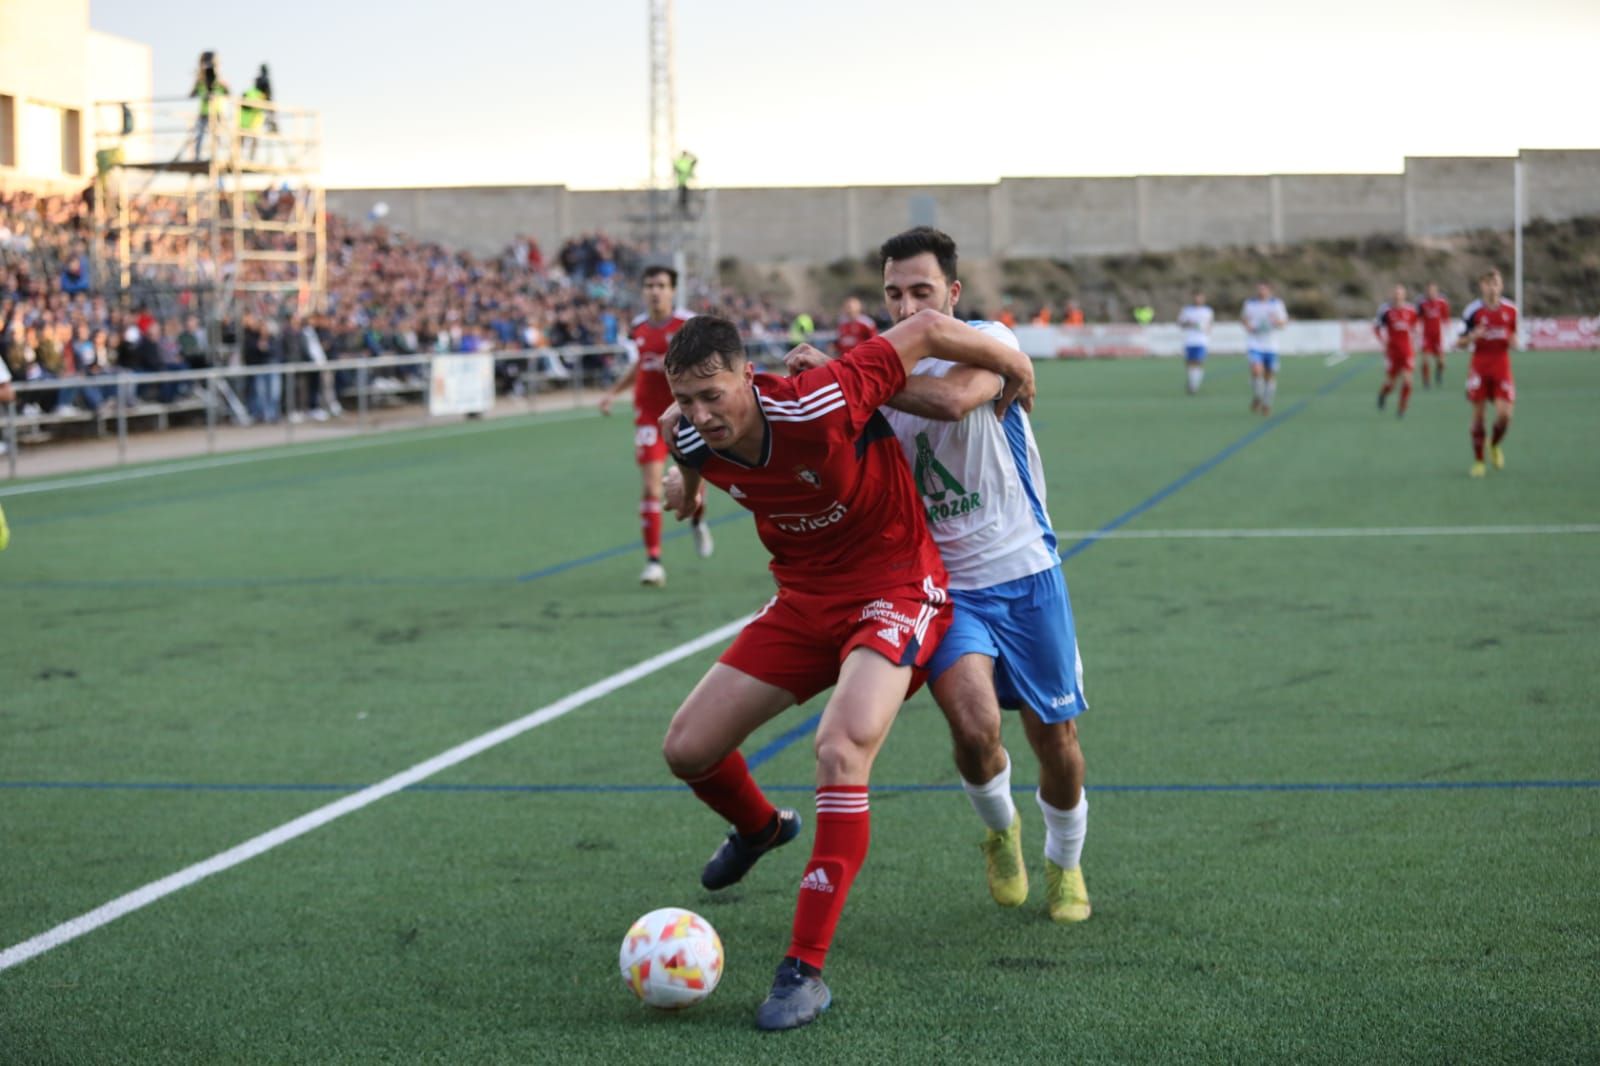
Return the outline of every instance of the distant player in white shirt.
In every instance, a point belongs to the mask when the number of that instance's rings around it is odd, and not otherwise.
[[[1288,316],[1283,302],[1275,296],[1271,285],[1264,281],[1258,283],[1257,296],[1244,302],[1240,318],[1248,333],[1247,352],[1251,375],[1253,396],[1251,410],[1269,416],[1275,398],[1278,361],[1277,333],[1288,324]]]
[[[1057,922],[1083,922],[1091,912],[1080,864],[1086,826],[1085,768],[1074,720],[1086,707],[1072,612],[1045,503],[1045,485],[1040,456],[1025,412],[1015,405],[999,420],[993,404],[1002,383],[997,376],[930,357],[918,363],[904,388],[884,412],[911,465],[931,532],[948,570],[956,617],[927,667],[933,695],[947,718],[964,789],[988,831],[983,846],[991,895],[1003,906],[1020,906],[1029,895],[1019,817],[1011,796],[1011,761],[1001,741],[1001,708],[1019,710],[1026,736],[1039,761],[1038,806],[1044,821],[1048,913]],[[881,249],[887,310],[896,323],[926,307],[951,315],[960,294],[954,240],[938,230],[920,226],[890,239]],[[1015,335],[999,323],[971,323],[1016,347]],[[791,371],[806,366],[821,353],[801,348],[790,356]]]
[[[1197,394],[1203,379],[1205,361],[1208,351],[1209,335],[1214,319],[1213,309],[1206,303],[1205,295],[1200,289],[1192,293],[1191,304],[1184,307],[1178,314],[1177,323],[1183,330],[1183,339],[1187,376],[1187,392],[1191,395]]]

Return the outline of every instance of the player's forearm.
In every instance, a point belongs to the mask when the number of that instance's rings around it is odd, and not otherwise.
[[[620,396],[632,386],[637,375],[637,364],[631,364],[610,388],[610,396]]]
[[[945,314],[924,310],[896,325],[886,336],[905,360],[908,370],[923,358],[931,356],[993,372],[1007,378],[1014,379],[1031,375],[1031,363],[1026,355],[991,336]]]
[[[940,421],[958,421],[986,402],[993,402],[1001,386],[988,372],[975,371],[965,375],[938,377],[915,375],[908,378],[905,388],[888,401],[888,406],[909,414]]]

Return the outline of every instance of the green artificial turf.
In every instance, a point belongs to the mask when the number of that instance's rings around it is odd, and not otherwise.
[[[1082,927],[1055,927],[1044,917],[1032,761],[1015,721],[1006,724],[1035,889],[1027,907],[1002,912],[984,891],[977,822],[959,791],[942,720],[925,693],[909,702],[874,770],[872,853],[850,899],[827,971],[836,1005],[804,1032],[760,1035],[750,1022],[783,949],[810,832],[720,897],[699,889],[698,870],[724,828],[669,777],[658,751],[667,718],[716,653],[703,650],[385,799],[0,973],[0,1063],[755,1062],[1592,1062],[1600,1052],[1600,533],[1600,439],[1600,353],[1521,355],[1507,470],[1473,482],[1459,359],[1446,390],[1417,391],[1405,420],[1374,410],[1378,360],[1287,359],[1273,420],[1250,415],[1242,360],[1215,359],[1201,396],[1183,396],[1181,366],[1168,360],[1042,365],[1035,419],[1082,646],[1091,711],[1081,720],[1092,809],[1084,866],[1096,913]],[[772,588],[751,522],[715,497],[717,555],[700,561],[681,532],[666,543],[667,588],[641,589],[629,426],[599,418],[493,422],[472,433],[408,433],[347,448],[289,448],[243,464],[0,497],[14,528],[0,587],[0,951],[756,610]],[[635,916],[666,904],[696,908],[716,925],[729,952],[724,984],[707,1003],[671,1016],[640,1008],[616,975],[617,947]],[[812,760],[803,725],[821,703],[787,713],[751,739],[758,779],[809,819]]]

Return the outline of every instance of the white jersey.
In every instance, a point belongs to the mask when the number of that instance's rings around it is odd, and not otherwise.
[[[991,404],[982,404],[959,422],[936,421],[887,408],[882,409],[911,465],[928,524],[949,573],[949,588],[964,590],[983,589],[1032,575],[1059,565],[1055,536],[1045,506],[1045,485],[1040,455],[1025,411],[1013,405],[1003,422],[996,418]],[[943,377],[956,363],[926,357],[914,367],[913,374]],[[974,322],[970,324],[1018,349],[1018,341],[1009,329],[995,322]]]
[[[1184,307],[1180,312],[1177,319],[1178,325],[1184,329],[1183,342],[1186,348],[1205,348],[1208,343],[1208,334],[1214,320],[1214,311],[1208,306],[1191,304]]]
[[[1275,297],[1268,299],[1251,298],[1244,302],[1241,316],[1249,333],[1248,344],[1250,350],[1265,353],[1277,353],[1277,343],[1278,323],[1287,321],[1287,311],[1281,299]]]

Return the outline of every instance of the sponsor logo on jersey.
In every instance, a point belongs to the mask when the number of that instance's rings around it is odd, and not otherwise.
[[[815,489],[821,488],[821,477],[817,472],[805,467],[801,466],[795,468],[795,472],[798,479]]]
[[[773,515],[771,519],[774,525],[781,531],[792,534],[805,534],[825,529],[839,522],[848,513],[845,505],[836,501],[829,507],[821,511],[808,514],[795,514]]]
[[[742,499],[746,498],[746,494],[735,484],[730,486],[729,491],[730,498],[738,499]]]

